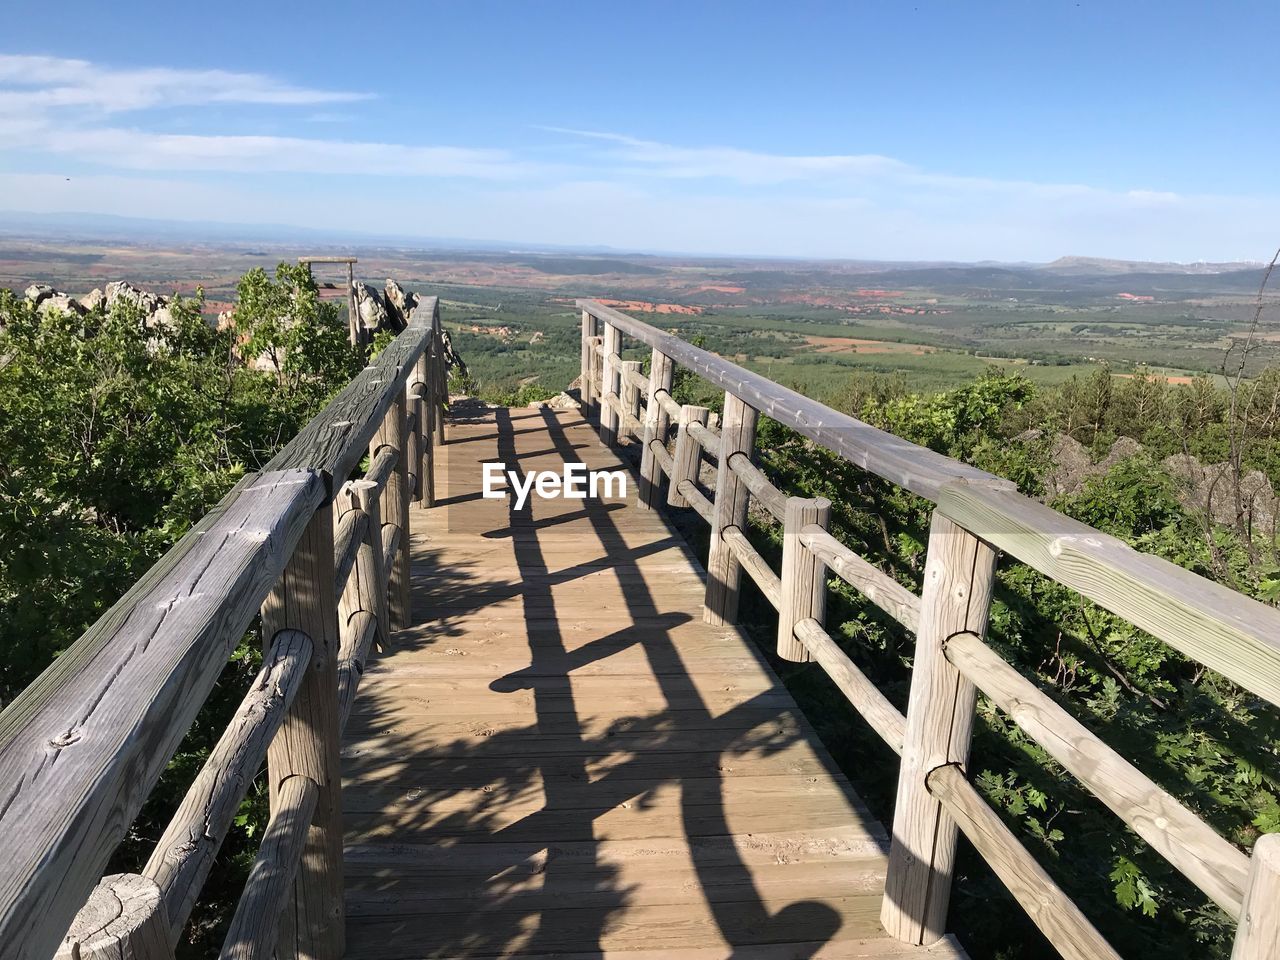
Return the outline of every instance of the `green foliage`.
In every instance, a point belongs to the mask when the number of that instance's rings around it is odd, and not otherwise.
[[[332,306],[320,302],[306,269],[282,263],[274,281],[259,269],[242,278],[233,327],[219,332],[202,317],[200,299],[174,299],[167,318],[150,323],[129,303],[83,315],[37,310],[30,302],[0,290],[0,701],[7,703],[130,587],[152,563],[247,472],[256,469],[301,427],[364,363],[348,344],[345,329]],[[246,637],[114,859],[111,870],[138,870],[260,664],[258,643]],[[250,839],[264,820],[265,800],[256,786],[247,799],[191,924],[192,942],[179,947],[183,955],[214,955],[254,853]],[[266,372],[245,366],[236,355],[269,357]]]

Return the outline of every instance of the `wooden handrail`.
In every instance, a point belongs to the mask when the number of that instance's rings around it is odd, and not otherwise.
[[[156,948],[147,957],[169,956],[244,790],[266,751],[276,772],[306,739],[320,738],[296,755],[316,793],[314,819],[328,845],[297,886],[330,921],[297,932],[307,952],[334,957],[342,951],[340,923],[340,832],[321,825],[336,807],[336,727],[319,721],[339,714],[337,593],[361,570],[361,527],[380,522],[375,508],[363,499],[341,527],[336,557],[331,502],[394,410],[415,435],[392,445],[394,468],[374,490],[401,477],[397,493],[407,507],[409,470],[431,484],[433,465],[428,437],[441,407],[438,300],[426,297],[411,315],[406,329],[259,473],[246,477],[0,715],[0,886],[0,940],[6,957],[40,960],[50,957],[102,876],[103,870],[261,606],[269,647],[264,669],[181,805],[139,882],[159,890],[163,942],[152,937],[152,915],[141,911],[112,926],[112,936]],[[433,399],[406,424],[408,379],[415,371]],[[369,632],[363,625],[358,636],[344,643],[344,664],[359,664],[368,650]],[[385,598],[388,575],[366,573],[360,579]],[[89,917],[74,929],[99,937]],[[352,670],[343,695],[352,696],[359,669]],[[322,752],[333,758],[323,770],[311,762]],[[103,880],[104,898],[125,879]],[[306,625],[288,622],[296,615],[321,617]],[[135,936],[125,921],[150,925]],[[70,940],[63,948],[75,956],[81,947]],[[386,629],[384,607],[372,612]],[[408,515],[395,516],[397,535]],[[306,945],[308,936],[332,938]]]
[[[928,945],[942,935],[958,828],[963,828],[1052,942],[1069,957],[1115,957],[1112,950],[1009,832],[964,777],[978,687],[1124,821],[1240,922],[1235,957],[1280,960],[1277,912],[1251,914],[1280,889],[1280,844],[1259,844],[1252,861],[1100,741],[985,645],[981,639],[990,605],[997,549],[1012,555],[1271,702],[1280,705],[1280,611],[1149,555],[1019,494],[1013,484],[859,422],[594,300],[579,300],[586,329],[601,330],[609,354],[619,361],[622,333],[649,345],[663,381],[650,388],[650,408],[680,423],[675,452],[668,457],[665,435],[645,434],[645,453],[670,477],[668,504],[693,507],[712,526],[704,618],[713,623],[733,622],[740,573],[745,568],[779,612],[778,652],[787,659],[815,659],[889,747],[902,756],[882,923],[897,938]],[[825,529],[825,510],[785,496],[752,461],[755,419],[762,412],[870,473],[935,502],[922,596],[917,596],[848,548]],[[903,717],[821,626],[825,569],[846,581],[918,637],[908,714]],[[717,437],[703,408],[680,407],[668,393],[676,363],[725,390],[725,430]],[[743,533],[746,491],[783,524],[783,573],[775,575]],[[694,481],[704,451],[719,457],[713,501],[704,497]]]

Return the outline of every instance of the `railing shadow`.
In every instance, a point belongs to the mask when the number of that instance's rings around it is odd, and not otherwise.
[[[397,637],[401,649],[426,651],[448,669],[406,659],[373,666],[348,728],[345,754],[349,955],[375,957],[597,954],[620,936],[660,945],[690,902],[702,901],[730,956],[747,944],[791,942],[795,958],[809,956],[841,929],[841,914],[820,900],[800,899],[772,910],[736,843],[725,800],[725,768],[735,757],[774,757],[806,735],[780,683],[716,713],[684,662],[671,633],[702,611],[663,609],[641,560],[679,545],[673,536],[630,544],[614,503],[586,500],[546,516],[505,503],[505,527],[491,511],[476,524],[451,520],[448,531],[481,552],[471,556],[423,543],[415,552],[415,608],[432,614],[428,622]],[[521,475],[531,458],[577,460],[579,448],[552,411],[500,411],[467,415],[495,420],[497,458]],[[580,643],[580,626],[557,588],[580,585],[589,594],[592,575],[603,575],[622,592],[617,627]],[[572,678],[607,669],[610,658],[629,658],[643,669],[650,694],[638,699],[619,689],[615,705],[581,700]],[[662,857],[635,883],[636,861],[675,846],[687,848],[693,876],[663,910],[644,899],[642,886],[664,883]],[[485,657],[515,630],[527,637],[528,665],[499,675]],[[454,463],[444,499],[459,519],[471,511],[480,473],[462,475]],[[563,567],[564,546],[549,552],[550,536],[571,520],[586,520],[580,560]],[[513,576],[486,575],[485,542],[514,556]],[[517,436],[546,433],[552,446],[533,455],[516,450]],[[675,806],[679,822],[665,819]]]

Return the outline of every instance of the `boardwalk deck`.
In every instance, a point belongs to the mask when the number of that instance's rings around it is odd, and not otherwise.
[[[416,620],[366,672],[343,748],[349,957],[375,960],[424,957],[739,958],[961,957],[949,939],[925,951],[889,940],[878,922],[888,843],[764,660],[738,631],[701,622],[702,568],[663,517],[619,498],[596,501],[536,499],[517,513],[507,499],[481,498],[481,462],[496,459],[524,470],[558,470],[567,459],[605,470],[622,466],[576,413],[498,409],[453,422],[438,465],[437,506],[413,529],[413,601]]]

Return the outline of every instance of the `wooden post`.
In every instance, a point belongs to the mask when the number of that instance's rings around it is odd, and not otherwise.
[[[432,334],[429,345],[431,356],[430,367],[432,371],[436,388],[430,419],[434,433],[432,446],[437,447],[445,443],[444,430],[443,411],[449,399],[448,372],[445,364],[442,326],[437,302],[437,306],[432,315]]]
[[[723,423],[715,495],[715,510],[707,566],[707,583],[703,617],[705,622],[720,625],[737,623],[741,568],[732,550],[723,540],[723,531],[729,527],[745,528],[750,493],[731,467],[731,459],[739,453],[750,459],[754,446],[758,412],[731,393],[725,393]]]
[[[390,619],[392,629],[399,629],[409,625],[411,616],[410,603],[410,560],[409,501],[405,399],[402,395],[394,400],[369,447],[371,460],[386,445],[400,452],[382,495],[381,511],[383,522],[397,526],[400,532],[398,547],[389,574]]]
[[[639,422],[640,405],[640,392],[633,381],[629,378],[628,374],[639,374],[643,364],[638,361],[622,361],[621,366],[621,404],[623,412],[629,414],[635,422]],[[624,421],[621,425],[621,433],[625,439],[628,435],[627,425]]]
[[[1255,843],[1251,859],[1251,867],[1231,960],[1277,960],[1280,956],[1280,834],[1271,833],[1262,835]]]
[[[804,663],[811,659],[807,649],[794,634],[795,625],[802,620],[813,619],[821,624],[824,618],[826,593],[825,564],[799,541],[801,532],[808,524],[816,524],[825,529],[829,522],[831,502],[824,498],[810,499],[791,497],[787,499],[783,528],[783,551],[780,576],[781,586],[777,651],[779,658]]]
[[[88,901],[77,915],[55,956],[55,960],[172,960],[175,954],[169,938],[167,913],[162,906],[160,887],[152,880],[131,873],[106,876],[94,889]]]
[[[684,405],[681,409],[671,475],[669,479],[667,504],[674,507],[689,507],[688,501],[678,490],[680,482],[686,478],[696,482],[701,462],[701,447],[688,432],[688,423],[695,422],[705,425],[709,415],[708,408],[689,405]]]
[[[650,445],[655,439],[665,443],[669,422],[669,415],[659,399],[659,392],[670,393],[673,384],[674,366],[673,360],[656,348],[652,351],[648,398],[642,443],[638,506],[649,510],[658,502],[661,476],[660,468]]]
[[[994,549],[935,510],[930,531],[908,708],[906,732],[894,811],[891,849],[881,916],[882,924],[893,937],[913,944],[928,945],[944,936],[956,847],[957,826],[927,789],[926,778],[933,769],[950,763],[964,767],[968,760],[976,701],[976,688],[944,657],[944,644],[954,634],[968,632],[982,637],[987,626],[997,559]]]
[[[600,434],[601,439],[607,446],[617,442],[619,420],[616,408],[607,401],[611,395],[616,398],[620,396],[618,362],[617,357],[620,346],[620,331],[612,324],[605,322],[603,343]]]
[[[594,390],[594,368],[592,342],[596,329],[596,320],[589,311],[583,309],[581,327],[580,402],[584,417],[589,417],[598,412],[596,408],[598,403]]]
[[[348,279],[349,321],[349,331],[350,341],[353,346],[362,346],[362,325],[359,318],[357,298],[354,283],[353,263],[348,261],[347,265]]]
[[[406,384],[405,393],[406,423],[405,454],[406,487],[410,503],[419,501],[422,496],[423,479],[422,474],[422,420],[425,412],[412,385]]]
[[[414,499],[427,507],[434,507],[434,476],[433,411],[436,406],[430,368],[430,352],[424,351],[417,361],[410,382],[417,387],[417,396],[419,458],[416,464],[419,480]]]
[[[333,507],[326,503],[315,512],[281,577],[262,607],[262,631],[268,649],[280,630],[297,629],[311,637],[313,648],[311,667],[281,727],[267,751],[271,810],[278,809],[280,784],[298,774],[311,779],[318,786],[318,800],[307,836],[306,850],[295,881],[289,909],[281,923],[279,956],[336,960],[344,954],[341,797],[337,687],[339,639],[335,582]]]
[[[357,480],[348,484],[338,501],[345,501],[344,509],[361,509],[368,515],[364,544],[359,551],[355,565],[339,599],[339,614],[344,650],[357,614],[363,611],[373,614],[378,624],[378,643],[384,649],[389,641],[390,631],[387,572],[383,564],[383,552],[381,506],[380,498],[376,494],[376,484],[368,480]],[[335,512],[335,519],[340,520],[342,515]]]

